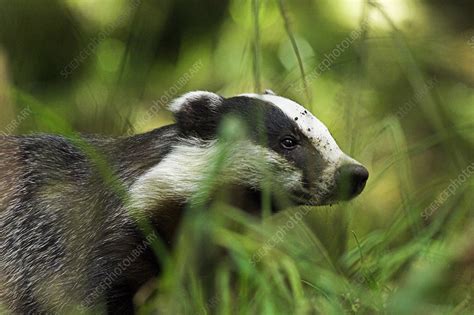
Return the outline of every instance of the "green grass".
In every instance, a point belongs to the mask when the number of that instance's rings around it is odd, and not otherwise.
[[[424,139],[409,147],[402,121],[394,115],[383,120],[373,130],[390,142],[393,153],[372,176],[369,186],[383,185],[384,173],[391,170],[396,172],[400,195],[394,213],[384,226],[368,231],[362,235],[349,230],[356,220],[347,220],[351,216],[366,215],[364,201],[310,209],[292,209],[261,222],[217,201],[208,211],[193,211],[186,219],[173,261],[164,272],[163,280],[157,281],[155,294],[143,308],[143,315],[154,309],[179,314],[197,313],[208,314],[334,314],[352,313],[363,314],[471,314],[474,307],[472,299],[473,287],[472,220],[472,195],[467,195],[465,190],[472,189],[472,177],[427,220],[420,216],[423,207],[431,203],[435,195],[423,193],[413,178],[412,158],[437,145],[445,146],[452,154],[446,157],[445,165],[453,164],[458,173],[470,164],[464,149],[445,126],[453,124],[441,118],[442,104],[437,104],[429,92],[421,101],[421,108],[435,132],[433,137]],[[401,33],[381,6],[371,4],[373,10],[379,10],[392,27],[393,43],[400,59],[400,63],[414,91],[423,90],[425,79]],[[279,1],[281,12],[306,86],[302,62],[282,1]],[[444,174],[440,173],[421,183],[427,188],[435,182],[446,183],[458,174],[454,171]],[[288,228],[293,212],[305,212],[304,218]],[[258,66],[253,68],[255,81],[260,82],[260,71]],[[258,16],[255,0],[253,14]],[[255,34],[258,41],[259,31],[256,26]]]
[[[158,242],[154,250],[164,264],[163,274],[140,290],[135,299],[141,314],[161,313],[168,314],[471,314],[474,307],[474,219],[473,176],[468,176],[428,217],[422,215],[474,160],[473,92],[468,83],[454,81],[446,69],[454,68],[452,61],[435,60],[436,67],[430,66],[431,42],[407,32],[392,19],[391,12],[371,1],[364,1],[358,28],[362,29],[362,36],[320,78],[304,77],[352,30],[329,19],[326,14],[286,1],[248,0],[244,7],[233,3],[217,44],[205,37],[184,43],[175,64],[147,61],[150,51],[140,56],[145,60],[137,69],[151,69],[146,80],[140,81],[143,72],[135,73],[131,54],[150,44],[146,38],[161,34],[137,32],[138,25],[146,30],[141,14],[147,16],[147,9],[136,12],[127,29],[126,53],[120,57],[119,69],[113,73],[102,71],[92,55],[85,78],[79,78],[69,90],[48,90],[31,96],[16,85],[10,89],[12,102],[18,109],[29,106],[34,113],[21,127],[20,132],[54,132],[70,136],[97,162],[98,170],[113,186],[116,182],[104,161],[76,135],[76,130],[109,133],[138,126],[141,132],[151,127],[138,124],[136,118],[195,60],[202,59],[205,67],[180,93],[198,88],[213,90],[229,95],[270,87],[302,103],[328,124],[342,148],[370,168],[370,177],[365,191],[356,200],[331,206],[292,209],[270,216],[269,184],[263,188],[262,218],[251,216],[227,204],[225,198],[217,198],[209,208],[201,205],[213,189],[213,176],[218,176],[226,156],[226,147],[241,137],[239,126],[232,121],[222,127],[222,145],[189,209],[184,219],[175,250],[167,253]],[[292,68],[285,68],[278,61],[287,57],[281,49],[287,41],[291,48]],[[370,15],[378,12],[389,27],[381,32],[373,25]],[[454,42],[454,34],[432,32],[430,40]],[[395,113],[417,94],[422,95],[403,116]],[[295,82],[304,84],[304,94],[285,88]],[[315,54],[304,57],[301,42],[309,43]],[[155,127],[170,122],[168,116],[151,120]],[[428,91],[425,86],[433,76],[437,81]],[[91,96],[103,90],[106,96],[98,100]],[[80,103],[76,98],[90,100],[92,105]],[[117,189],[126,201],[126,194],[119,185]],[[343,97],[336,100],[335,95],[342,91]],[[149,233],[149,226],[143,223],[143,229]],[[295,221],[298,212],[302,218]]]

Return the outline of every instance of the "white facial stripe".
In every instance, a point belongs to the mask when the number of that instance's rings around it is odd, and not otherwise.
[[[274,95],[244,94],[240,95],[260,99],[273,104],[279,108],[292,120],[297,124],[301,131],[312,143],[329,163],[334,164],[339,164],[347,161],[355,161],[343,153],[325,125],[307,110],[302,106],[295,102],[286,98]]]
[[[139,178],[132,186],[130,190],[131,204],[132,208],[149,210],[166,200],[180,200],[185,202],[199,190],[207,176],[213,161],[219,153],[216,141],[204,142],[197,140],[176,146],[162,161]],[[227,157],[218,176],[211,179],[213,188],[228,183],[242,184],[259,190],[265,175],[262,167],[269,166],[273,178],[284,185],[284,189],[288,191],[302,189],[302,173],[276,153],[264,147],[256,145],[248,141],[243,141],[230,147],[226,153]]]

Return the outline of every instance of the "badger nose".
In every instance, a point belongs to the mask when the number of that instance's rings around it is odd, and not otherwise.
[[[338,197],[344,200],[350,199],[356,196],[361,193],[364,188],[369,175],[367,169],[361,165],[357,164],[348,164],[340,167],[339,168],[336,173],[336,184],[338,192]]]

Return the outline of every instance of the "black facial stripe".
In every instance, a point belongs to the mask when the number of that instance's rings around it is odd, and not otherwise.
[[[232,98],[226,99],[223,104],[221,111],[221,115],[233,115],[241,119],[246,126],[250,135],[255,137],[255,140],[264,138],[262,140],[268,139],[275,135],[279,134],[281,130],[291,130],[291,133],[298,139],[304,136],[299,129],[298,125],[290,119],[288,117],[284,112],[273,104],[260,99],[244,96],[238,96]]]
[[[304,185],[308,188],[317,184],[321,177],[323,171],[326,167],[327,163],[322,153],[315,148],[311,140],[302,131],[297,123],[279,108],[273,104],[259,99],[242,96],[227,99],[224,103],[224,112],[228,114],[232,113],[240,118],[246,124],[251,137],[258,143],[263,143],[283,157],[303,172]],[[297,148],[290,151],[284,149],[279,142],[286,136],[292,136],[297,140],[299,144]]]

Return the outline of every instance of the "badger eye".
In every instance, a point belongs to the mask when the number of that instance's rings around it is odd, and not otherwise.
[[[295,148],[297,146],[297,142],[294,138],[290,137],[286,137],[282,139],[280,143],[283,148],[287,150],[291,150]]]

